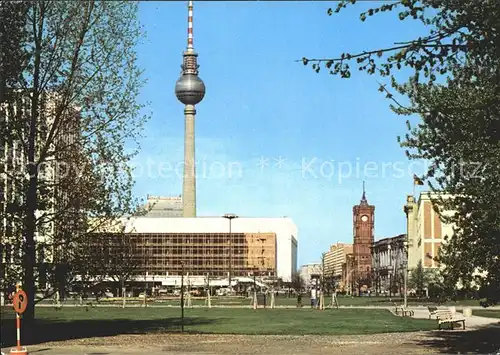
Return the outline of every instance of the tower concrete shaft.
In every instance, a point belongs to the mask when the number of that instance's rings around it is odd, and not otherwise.
[[[185,118],[184,159],[183,188],[183,217],[196,217],[196,178],[195,155],[195,117],[196,111],[194,105],[186,105],[184,111]]]
[[[202,80],[198,76],[197,54],[194,50],[193,41],[193,1],[188,1],[188,35],[187,48],[183,55],[183,61],[181,75],[176,84],[175,93],[179,101],[185,105],[184,113],[185,117],[184,158],[183,189],[183,217],[196,217],[196,185],[195,162],[195,105],[203,100],[205,93],[205,86]]]

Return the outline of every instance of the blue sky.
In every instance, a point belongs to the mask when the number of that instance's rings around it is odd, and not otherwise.
[[[329,17],[325,11],[335,3],[321,2],[194,2],[194,46],[199,55],[200,75],[207,87],[206,97],[197,107],[196,130],[196,150],[198,166],[197,193],[198,216],[216,216],[231,212],[242,216],[267,217],[290,216],[299,227],[299,265],[319,260],[322,252],[335,242],[352,242],[352,205],[359,203],[362,192],[362,181],[366,180],[367,200],[375,206],[375,239],[405,233],[405,219],[402,209],[407,194],[412,192],[412,174],[423,172],[423,164],[409,163],[396,140],[397,135],[406,133],[405,119],[392,113],[383,94],[377,91],[379,78],[354,70],[352,78],[348,80],[322,73],[318,74],[294,60],[304,57],[332,57],[344,51],[352,52],[384,46],[417,37],[423,30],[415,23],[398,21],[396,13],[376,16],[363,23],[358,20],[358,13],[379,2],[360,3],[342,13]],[[139,63],[148,81],[141,93],[141,100],[148,103],[153,116],[146,127],[137,159],[135,195],[143,199],[148,195],[179,195],[182,189],[180,165],[183,157],[183,108],[174,95],[174,85],[179,76],[182,53],[186,46],[187,9],[186,2],[148,2],[140,4],[140,19],[148,34],[138,51]]]

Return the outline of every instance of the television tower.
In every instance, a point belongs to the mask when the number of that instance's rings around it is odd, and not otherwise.
[[[193,1],[188,1],[188,30],[187,47],[183,54],[183,61],[181,75],[175,86],[175,94],[179,101],[185,105],[184,112],[185,119],[184,156],[183,187],[182,199],[183,201],[183,217],[196,217],[196,188],[195,165],[195,116],[196,114],[195,105],[202,101],[205,95],[205,86],[202,80],[198,76],[198,69],[197,58],[198,54],[194,51],[193,40]]]

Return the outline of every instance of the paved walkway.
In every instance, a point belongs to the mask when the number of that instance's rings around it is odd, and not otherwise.
[[[466,321],[466,328],[471,329],[476,329],[488,326],[499,326],[500,322],[500,319],[496,318],[491,318],[476,316],[474,314],[470,317],[465,317]],[[425,319],[429,319],[429,313],[427,309],[419,308],[410,308],[410,309],[414,310],[415,314],[414,313],[414,318]],[[447,307],[439,307],[439,309],[447,309]],[[499,330],[500,333],[500,327]]]

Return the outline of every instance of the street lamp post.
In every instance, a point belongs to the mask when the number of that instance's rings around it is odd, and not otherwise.
[[[354,284],[355,274],[355,270],[354,265],[355,267],[354,258],[352,257],[351,256],[347,262],[349,266],[350,270],[349,271],[349,276],[350,290],[351,296],[354,296]]]
[[[380,295],[379,294],[380,288],[380,254],[379,250],[377,250],[375,256],[375,265],[376,263],[375,272],[375,286],[376,296]]]
[[[379,296],[380,288],[380,269],[378,266],[376,270],[375,269],[375,274],[376,294],[377,298]]]
[[[354,296],[354,273],[355,271],[352,267],[351,269],[347,275],[348,277],[348,286],[350,290],[350,295],[353,296]]]
[[[256,267],[254,267],[253,278],[253,284],[254,282],[253,291],[253,309],[257,309],[257,300],[256,277]]]
[[[322,257],[321,261],[322,261],[320,280],[321,284],[320,285],[320,309],[323,310],[324,310],[324,299],[325,285],[324,287],[325,281],[324,273],[325,271],[325,263],[324,265],[325,259],[325,254],[327,253],[322,253]]]
[[[406,309],[407,305],[407,289],[408,269],[408,242],[406,241],[404,241],[403,245],[405,254],[406,256],[406,260],[404,266],[404,306]]]
[[[387,249],[388,247],[389,261],[389,297],[392,297],[392,261],[391,244],[388,244]]]
[[[146,253],[147,255],[149,242],[148,240],[145,241],[144,258],[144,269],[145,267],[144,274],[145,285],[144,300],[144,307],[147,307],[147,291],[148,287],[147,280],[147,264]]]
[[[407,304],[407,287],[408,271],[409,259],[408,261],[409,253],[409,244],[408,242],[410,234],[410,213],[412,209],[412,207],[408,202],[407,204],[404,208],[404,211],[406,215],[407,223],[407,231],[404,243],[405,253],[406,258],[404,274],[404,305],[406,308]],[[412,194],[411,201],[413,201],[413,196]],[[410,202],[409,198],[407,201]]]
[[[207,273],[207,304],[208,308],[211,308],[211,301],[210,284],[210,275],[211,274]]]
[[[184,332],[184,261],[181,261],[181,298],[180,302],[181,310],[181,332]]]
[[[232,290],[232,283],[231,285],[232,279],[232,220],[239,217],[237,215],[229,213],[226,214],[221,217],[228,219],[229,221],[229,258],[228,273],[228,277],[229,289]]]
[[[359,257],[357,257],[355,258],[356,264],[356,269],[355,267],[356,272],[355,272],[357,284],[357,296],[360,297],[361,297],[361,281],[362,273],[360,272],[359,261]]]

